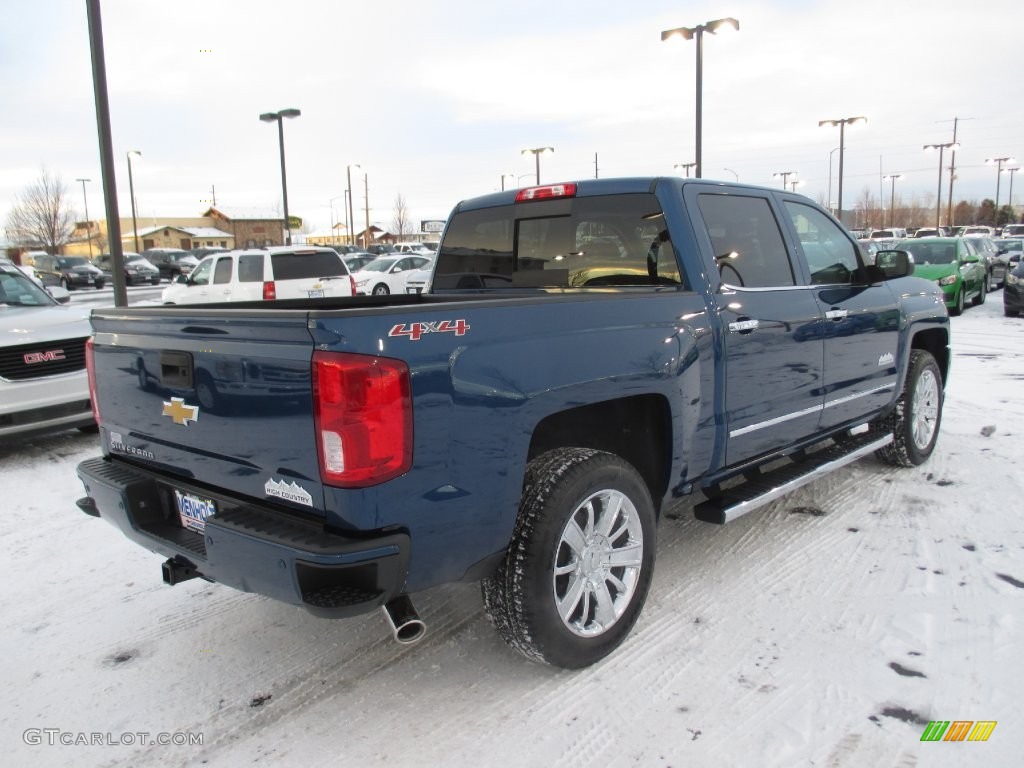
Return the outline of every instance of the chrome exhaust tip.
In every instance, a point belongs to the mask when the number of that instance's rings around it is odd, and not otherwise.
[[[390,600],[382,606],[382,611],[392,631],[394,640],[401,644],[413,644],[421,640],[426,631],[426,626],[419,617],[409,597],[403,594]]]

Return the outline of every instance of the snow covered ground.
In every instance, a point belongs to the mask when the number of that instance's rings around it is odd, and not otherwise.
[[[112,526],[79,513],[73,502],[82,494],[74,466],[96,452],[95,437],[71,433],[1,446],[3,585],[0,597],[0,746],[8,766],[302,765],[589,766],[1020,766],[1024,752],[1024,537],[1021,447],[1024,440],[1024,321],[1002,318],[1000,292],[953,321],[955,355],[938,451],[924,467],[898,471],[869,458],[722,528],[693,521],[687,503],[668,510],[660,523],[657,570],[648,603],[634,631],[617,653],[590,669],[570,673],[530,664],[506,648],[487,623],[475,585],[451,585],[416,597],[429,635],[414,647],[393,644],[378,613],[339,623],[314,618],[302,610],[196,580],[170,589],[161,583],[160,558],[129,543]],[[922,743],[919,738],[929,720],[998,721],[988,742]],[[202,734],[203,745],[143,746],[159,734]]]

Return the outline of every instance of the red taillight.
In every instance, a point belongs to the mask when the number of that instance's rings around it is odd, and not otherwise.
[[[268,301],[276,299],[276,284],[272,281],[267,281],[263,283],[263,299]]]
[[[515,198],[516,203],[539,200],[568,197],[574,197],[576,194],[577,185],[573,183],[558,184],[519,189]]]
[[[327,485],[342,487],[366,487],[380,483],[406,473],[412,465],[412,408],[409,369],[403,361],[364,355],[315,351],[312,362],[312,374],[315,424],[322,480]]]
[[[356,284],[353,276],[350,273],[349,277],[350,287],[350,295],[355,297],[357,293]]]
[[[90,393],[90,398],[95,421],[98,425],[100,422],[100,416],[96,383],[94,351],[94,341],[91,336],[86,342],[85,352],[88,382]]]

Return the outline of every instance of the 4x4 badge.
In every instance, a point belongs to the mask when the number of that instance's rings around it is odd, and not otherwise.
[[[185,405],[183,398],[172,397],[170,402],[163,402],[163,406],[162,415],[170,417],[175,424],[187,426],[189,421],[196,422],[198,418],[199,408],[196,406]]]

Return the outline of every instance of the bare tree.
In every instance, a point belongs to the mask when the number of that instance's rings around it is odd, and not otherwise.
[[[392,232],[401,239],[414,232],[407,205],[403,196],[400,192],[396,197],[394,203],[392,224],[391,225]]]
[[[8,238],[23,245],[42,245],[49,253],[54,253],[69,240],[74,227],[75,215],[68,202],[68,189],[60,176],[51,174],[43,167],[39,178],[15,198],[15,202],[8,215],[6,226]]]

